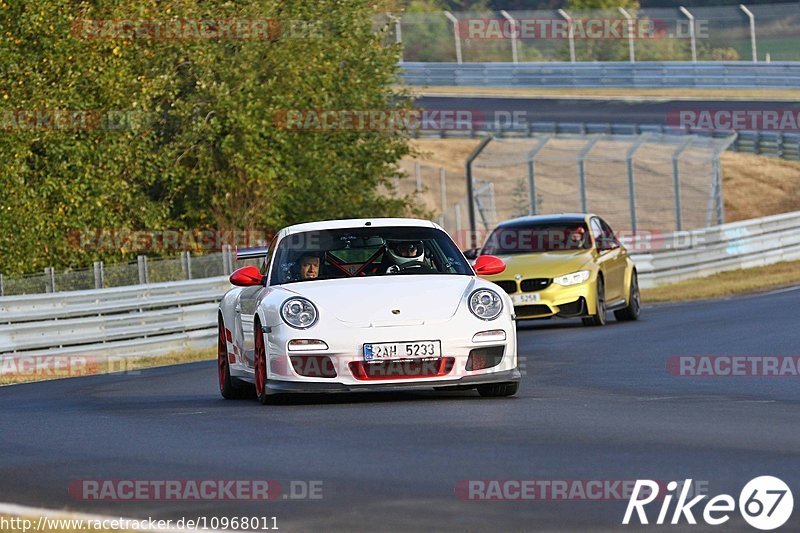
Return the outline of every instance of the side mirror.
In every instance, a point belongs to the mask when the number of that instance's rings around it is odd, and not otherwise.
[[[480,250],[479,248],[473,248],[463,251],[463,253],[466,259],[470,260],[474,260],[478,258],[478,254]]]
[[[505,270],[506,266],[503,260],[493,255],[480,255],[474,265],[474,268],[477,274],[483,276],[493,275],[501,273]]]
[[[236,286],[240,286],[244,287],[260,285],[263,283],[263,277],[257,267],[251,265],[240,268],[231,274],[230,278],[230,283]]]

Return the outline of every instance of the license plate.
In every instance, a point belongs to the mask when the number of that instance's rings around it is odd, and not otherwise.
[[[391,359],[410,359],[434,357],[436,358],[441,357],[441,341],[417,341],[390,343],[372,343],[364,344],[364,359],[366,362]]]
[[[540,293],[524,293],[522,294],[516,294],[511,296],[512,300],[515,305],[522,305],[527,304],[536,303],[540,301]]]

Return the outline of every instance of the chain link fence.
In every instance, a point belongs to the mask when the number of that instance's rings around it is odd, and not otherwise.
[[[598,10],[538,10],[490,12],[411,12],[382,19],[392,32],[386,39],[403,44],[403,60],[411,62],[513,62],[572,61],[681,61],[725,60],[792,61],[800,60],[800,2],[786,3],[680,8],[641,8],[637,10],[606,9]]]

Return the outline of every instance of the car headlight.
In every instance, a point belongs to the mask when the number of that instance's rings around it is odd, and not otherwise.
[[[588,280],[590,276],[590,271],[586,270],[583,270],[553,278],[553,282],[559,285],[565,286],[569,286],[577,284],[582,283]]]
[[[281,315],[283,319],[289,326],[299,329],[306,329],[314,325],[318,318],[318,312],[315,306],[308,300],[304,298],[296,297],[285,301],[281,307]]]
[[[469,309],[474,315],[483,320],[493,320],[499,316],[503,308],[503,303],[501,297],[494,291],[487,289],[478,289],[471,294],[469,298]]]

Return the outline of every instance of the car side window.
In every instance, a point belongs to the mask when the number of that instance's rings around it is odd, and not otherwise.
[[[277,241],[277,236],[275,236],[269,246],[267,255],[264,259],[264,262],[260,268],[260,272],[262,276],[266,276],[269,270],[270,265],[274,254],[275,248]]]
[[[603,233],[602,228],[600,224],[598,219],[593,217],[590,222],[590,227],[593,239],[594,239],[596,248],[599,250],[603,250],[607,248],[604,247]]]
[[[610,249],[615,248],[621,246],[620,242],[616,237],[611,227],[602,219],[598,219],[600,223],[602,230],[604,240],[605,238],[606,247]]]

